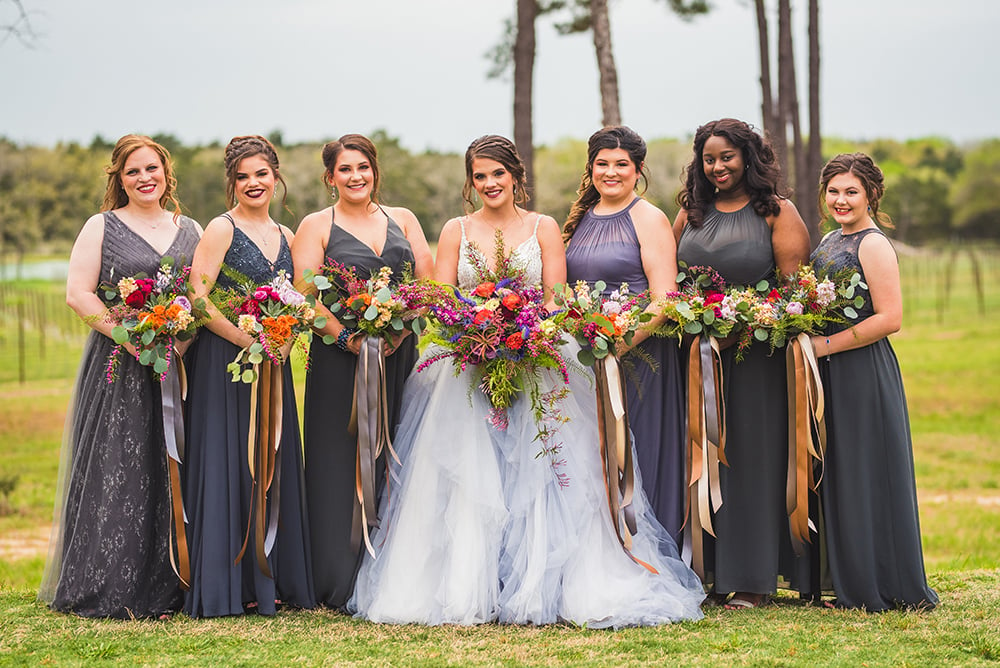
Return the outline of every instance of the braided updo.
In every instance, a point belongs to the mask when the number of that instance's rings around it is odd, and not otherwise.
[[[287,194],[287,185],[280,173],[277,152],[269,140],[259,135],[235,136],[226,147],[224,157],[224,162],[226,173],[226,194],[228,206],[233,207],[236,203],[235,191],[237,171],[242,160],[249,157],[260,155],[266,160],[273,172],[276,180],[283,185],[283,194],[282,203],[284,207]]]
[[[478,158],[493,160],[500,163],[513,176],[514,188],[514,204],[522,204],[527,201],[527,187],[525,167],[514,143],[507,138],[497,135],[485,135],[473,141],[469,146],[465,154],[466,181],[462,191],[463,198],[472,212],[477,207],[474,197],[473,172],[472,165],[474,160]]]

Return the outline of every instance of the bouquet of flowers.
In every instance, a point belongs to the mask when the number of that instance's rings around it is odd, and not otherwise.
[[[215,288],[209,297],[223,315],[243,331],[253,337],[255,341],[241,350],[227,369],[232,375],[233,382],[253,383],[257,376],[256,367],[267,358],[270,362],[280,365],[285,361],[280,349],[301,334],[311,335],[311,328],[315,319],[314,298],[308,298],[296,290],[287,276],[281,270],[271,282],[259,285],[226,266],[221,270],[237,284],[234,288]]]
[[[150,278],[142,273],[120,279],[115,286],[103,286],[108,301],[122,300],[109,309],[105,317],[113,326],[112,337],[116,345],[109,356],[106,374],[109,384],[115,380],[121,351],[127,342],[138,351],[138,362],[151,367],[160,381],[164,380],[171,364],[175,340],[186,340],[192,337],[197,327],[204,323],[205,317],[203,306],[197,307],[187,297],[190,266],[176,269],[172,258],[164,257],[154,277]]]
[[[318,290],[325,291],[323,301],[342,323],[353,323],[356,329],[372,337],[388,338],[409,328],[416,334],[420,334],[425,325],[421,305],[427,301],[427,295],[417,287],[408,273],[403,276],[401,285],[392,286],[392,268],[385,266],[366,280],[361,280],[353,267],[349,267],[328,258],[318,273],[307,272],[306,279],[314,284]],[[328,345],[336,341],[332,335],[325,335],[322,340]],[[321,318],[316,320],[316,326],[322,327],[326,321]]]
[[[676,281],[682,287],[680,291],[669,293],[660,301],[659,308],[669,321],[655,333],[680,339],[685,334],[703,334],[715,338],[726,338],[744,323],[748,305],[740,301],[737,293],[727,293],[724,279],[712,267],[700,266],[683,267]]]
[[[772,289],[767,281],[762,281],[753,288],[747,288],[731,293],[735,298],[745,305],[746,327],[741,336],[740,348],[744,349],[751,344],[753,339],[769,342],[771,350],[784,347],[787,341],[800,333],[815,334],[823,330],[827,324],[857,317],[856,308],[863,306],[863,296],[855,294],[858,287],[865,287],[858,272],[818,279],[812,266],[801,266],[789,280]]]
[[[555,286],[554,298],[556,305],[564,310],[562,322],[564,329],[574,337],[582,348],[577,355],[580,362],[591,367],[595,361],[614,353],[618,344],[631,345],[632,338],[640,326],[653,318],[652,314],[645,311],[648,300],[648,292],[637,295],[629,294],[627,283],[606,297],[602,296],[607,284],[599,280],[592,287],[584,281],[577,281],[573,287],[561,284]]]

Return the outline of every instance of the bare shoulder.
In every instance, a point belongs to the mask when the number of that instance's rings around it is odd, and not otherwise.
[[[417,217],[412,212],[412,211],[404,207],[386,206],[382,206],[387,215],[397,223],[403,226],[418,222]]]
[[[561,236],[561,233],[559,225],[553,217],[546,214],[537,214],[538,218],[538,229],[540,233],[549,234],[556,234]]]
[[[328,227],[332,222],[332,215],[331,211],[332,207],[326,207],[326,208],[306,215],[301,221],[297,229],[298,232],[311,232],[316,229],[321,229],[325,226]]]
[[[670,222],[668,216],[661,209],[644,199],[642,199],[634,205],[631,211],[632,215],[633,224],[637,226],[659,228],[670,227]]]
[[[896,264],[897,258],[894,247],[890,239],[883,234],[879,233],[867,234],[861,241],[858,248],[859,260],[862,254],[878,261],[890,261]]]

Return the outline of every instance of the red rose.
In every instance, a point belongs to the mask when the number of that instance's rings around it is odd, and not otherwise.
[[[719,292],[708,292],[705,297],[704,304],[710,304],[717,303],[723,301],[724,297],[723,293]]]
[[[518,331],[512,334],[507,337],[505,342],[508,348],[515,350],[519,350],[523,347],[524,343],[524,339],[522,333]]]
[[[256,289],[253,295],[253,299],[259,302],[266,301],[270,296],[270,291],[265,287],[261,287]]]
[[[473,320],[474,324],[479,325],[483,324],[493,317],[493,311],[488,309],[484,309],[477,312]]]
[[[473,292],[474,295],[484,298],[488,298],[492,295],[495,290],[495,283],[491,282],[485,282],[478,285]]]
[[[522,303],[521,297],[516,293],[511,292],[502,298],[501,302],[504,307],[512,311],[518,308]]]
[[[780,300],[781,296],[777,289],[772,289],[768,295],[767,300],[770,301],[775,301]]]
[[[126,297],[125,302],[128,306],[135,308],[140,308],[144,305],[147,293],[144,293],[141,288],[132,292]]]

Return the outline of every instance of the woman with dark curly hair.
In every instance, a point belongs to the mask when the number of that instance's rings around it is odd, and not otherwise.
[[[939,600],[927,583],[922,553],[907,404],[898,363],[888,336],[901,328],[902,303],[898,265],[894,249],[875,221],[891,227],[888,216],[879,212],[879,202],[884,192],[883,173],[866,154],[839,154],[826,165],[821,174],[820,197],[830,217],[841,227],[827,234],[812,256],[818,272],[858,271],[868,287],[860,292],[866,301],[852,325],[833,324],[825,334],[811,339],[820,361],[826,400],[827,456],[821,488],[829,564],[838,606],[878,611],[901,607],[932,609]]]
[[[727,607],[733,609],[755,607],[763,603],[776,587],[779,573],[790,575],[794,566],[785,503],[787,456],[787,391],[784,355],[770,355],[767,342],[754,342],[739,363],[735,363],[733,347],[722,351],[726,431],[725,453],[729,464],[720,468],[720,482],[723,502],[713,519],[716,536],[714,543],[706,536],[704,556],[705,584],[712,584],[716,602],[735,592]],[[674,223],[679,262],[715,268],[728,285],[753,285],[762,280],[775,281],[776,268],[786,277],[808,261],[810,237],[793,203],[780,188],[780,170],[770,143],[743,121],[725,118],[699,126],[694,139],[694,156],[687,168],[685,185],[677,199],[681,209]]]

